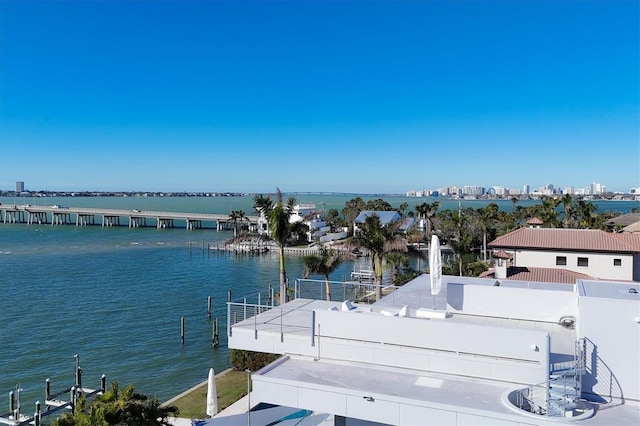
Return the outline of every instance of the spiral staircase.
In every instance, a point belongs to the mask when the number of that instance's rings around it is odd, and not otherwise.
[[[556,368],[553,363],[549,378],[546,382],[527,387],[516,391],[516,397],[514,403],[517,408],[533,414],[550,417],[572,417],[583,410],[584,404],[580,403],[582,388],[582,377],[585,373],[586,339],[580,339],[575,342],[574,360],[568,365],[563,363]]]

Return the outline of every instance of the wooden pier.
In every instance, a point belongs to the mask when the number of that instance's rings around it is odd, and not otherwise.
[[[27,224],[74,225],[78,227],[92,225],[98,225],[105,227],[128,226],[129,228],[154,227],[161,229],[173,228],[182,225],[188,230],[203,229],[208,222],[210,228],[221,230],[233,230],[236,224],[228,215],[220,214],[156,211],[143,211],[136,209],[113,209],[25,205],[0,204],[0,218],[4,224],[15,224],[22,223]],[[250,228],[257,228],[259,216],[245,216]]]

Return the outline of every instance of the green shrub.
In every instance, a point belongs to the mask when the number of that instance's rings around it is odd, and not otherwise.
[[[231,349],[230,355],[230,359],[233,369],[239,371],[244,371],[248,369],[252,371],[256,371],[277,359],[281,355],[274,354],[250,351],[245,350]]]

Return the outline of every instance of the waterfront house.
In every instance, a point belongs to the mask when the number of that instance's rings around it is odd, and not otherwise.
[[[354,233],[357,233],[360,225],[364,223],[367,217],[374,215],[379,217],[381,225],[384,226],[395,223],[401,220],[403,221],[400,225],[400,229],[405,232],[412,228],[415,223],[415,219],[411,217],[407,217],[403,218],[397,211],[375,211],[365,210],[360,212],[354,221]]]
[[[441,293],[431,296],[429,275],[422,275],[372,305],[297,298],[281,306],[257,306],[231,302],[228,306],[228,343],[231,348],[282,354],[281,358],[253,374],[251,400],[316,413],[327,413],[335,425],[554,425],[571,423],[589,425],[638,425],[640,420],[640,288],[637,284],[609,281],[579,280],[572,284],[507,281],[496,287],[493,279],[444,276]]]
[[[581,229],[521,228],[495,239],[487,245],[490,249],[507,253],[512,256],[508,266],[519,268],[549,268],[569,271],[598,279],[630,281],[640,281],[640,234],[624,233],[609,233],[601,230]],[[499,263],[496,263],[496,273],[498,273]]]

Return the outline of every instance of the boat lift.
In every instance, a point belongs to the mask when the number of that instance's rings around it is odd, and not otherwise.
[[[45,382],[45,410],[42,411],[40,400],[35,402],[36,407],[35,412],[32,416],[24,415],[21,411],[21,393],[22,389],[18,385],[15,392],[13,391],[9,392],[9,412],[0,415],[0,425],[20,426],[27,425],[41,426],[42,417],[56,414],[63,410],[70,410],[74,412],[79,398],[84,395],[88,398],[98,395],[102,395],[106,390],[106,376],[102,374],[100,389],[91,389],[82,387],[82,371],[80,364],[79,355],[75,353],[75,384],[72,386],[54,394],[51,393],[49,377]],[[69,401],[61,399],[62,395],[69,395]]]

